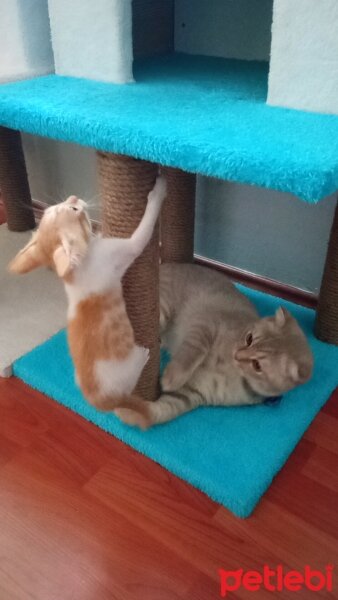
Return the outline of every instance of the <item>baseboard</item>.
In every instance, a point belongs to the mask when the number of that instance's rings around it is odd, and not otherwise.
[[[285,299],[304,306],[315,309],[317,307],[318,299],[317,295],[312,292],[293,286],[250,272],[195,254],[194,261],[198,264],[209,267],[224,273],[233,280],[253,288]]]

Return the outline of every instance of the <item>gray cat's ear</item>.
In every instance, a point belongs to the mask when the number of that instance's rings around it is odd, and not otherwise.
[[[12,273],[21,274],[27,273],[38,267],[42,264],[41,255],[38,248],[37,239],[37,233],[34,233],[31,239],[27,244],[14,258],[8,266],[8,271]]]
[[[291,317],[290,313],[283,307],[279,307],[275,315],[275,321],[278,326],[279,327],[283,327],[285,324]]]

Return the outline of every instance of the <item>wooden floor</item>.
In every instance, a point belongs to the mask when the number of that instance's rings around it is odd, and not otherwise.
[[[64,408],[13,378],[0,381],[0,600],[209,600],[220,598],[218,569],[261,569],[265,563],[272,568],[281,563],[287,569],[302,570],[306,564],[317,570],[333,563],[338,570],[338,390],[325,406],[251,517],[245,521],[236,518],[202,494],[176,478],[151,461]],[[333,592],[281,592],[275,595],[262,590],[257,594],[243,590],[227,595],[232,599],[279,599],[338,598],[338,576],[336,572]],[[6,219],[0,203],[0,223]]]
[[[338,391],[329,401],[263,499],[252,517],[244,521],[236,518],[202,494],[110,436],[13,378],[0,381],[0,600],[209,600],[220,597],[218,569],[261,569],[264,564],[274,566],[280,562],[288,569],[303,569],[305,564],[321,570],[328,564],[338,564]],[[338,593],[282,592],[275,596],[265,590],[256,594],[242,590],[227,596],[232,599],[258,598],[338,598]]]

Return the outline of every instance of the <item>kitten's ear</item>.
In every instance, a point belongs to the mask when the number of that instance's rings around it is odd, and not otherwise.
[[[56,271],[59,277],[63,278],[69,275],[72,271],[80,262],[85,253],[86,248],[83,240],[80,239],[77,241],[73,239],[69,239],[67,236],[63,236],[60,244],[53,253],[53,259]]]
[[[30,241],[15,257],[8,265],[8,271],[12,273],[23,274],[29,272],[38,267],[42,265],[41,255],[38,248],[37,239],[37,233],[34,233]]]
[[[53,255],[53,259],[57,275],[61,278],[65,277],[70,274],[72,268],[71,265],[71,258],[62,244],[60,244],[54,252]]]
[[[283,327],[285,324],[291,317],[290,313],[283,307],[279,307],[275,315],[275,320],[276,324],[280,327]]]

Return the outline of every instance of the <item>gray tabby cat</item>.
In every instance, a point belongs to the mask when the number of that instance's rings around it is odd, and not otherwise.
[[[115,412],[124,422],[144,428],[171,420],[178,416],[199,406],[221,405],[226,406],[258,404],[271,397],[276,397],[307,381],[311,377],[313,366],[313,357],[306,338],[295,319],[283,308],[279,308],[273,317],[259,318],[254,306],[224,275],[206,268],[189,264],[163,264],[160,268],[160,323],[162,343],[170,352],[172,359],[164,371],[162,379],[162,393],[157,402],[133,402]]]

